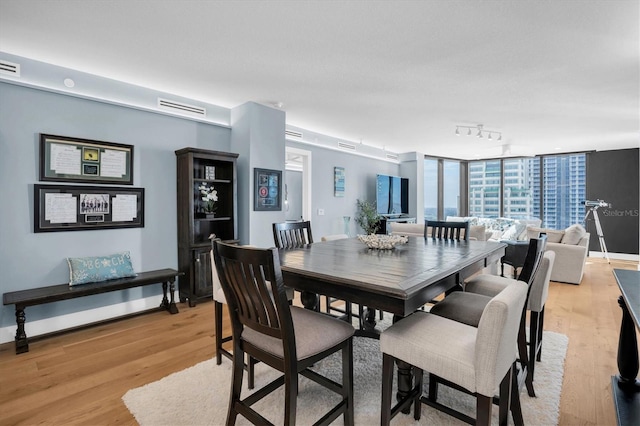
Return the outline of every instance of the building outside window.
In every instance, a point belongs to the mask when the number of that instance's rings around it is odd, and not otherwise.
[[[445,220],[447,216],[460,216],[460,161],[443,160],[443,184],[444,192],[443,190],[444,214],[442,216]]]
[[[501,160],[475,161],[469,163],[469,215],[488,218],[505,217],[516,219],[538,218],[542,219],[542,226],[554,229],[564,229],[573,224],[584,222],[584,207],[581,203],[585,200],[586,190],[586,153],[538,157],[532,158],[516,158]]]
[[[424,220],[437,220],[438,218],[438,159],[425,158],[424,163]]]
[[[469,215],[474,216],[488,218],[496,218],[501,216],[500,205],[501,181],[501,160],[488,160],[486,161],[474,161],[469,163]]]

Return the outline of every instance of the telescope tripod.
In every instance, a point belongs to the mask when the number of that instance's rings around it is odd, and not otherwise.
[[[592,206],[587,212],[584,219],[586,228],[586,220],[592,211],[594,219],[597,233],[599,240],[600,248],[609,264],[610,261],[604,237],[597,210],[599,206]]]

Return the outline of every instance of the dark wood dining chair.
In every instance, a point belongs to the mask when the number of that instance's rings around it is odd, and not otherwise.
[[[310,221],[301,221],[299,222],[289,222],[273,223],[272,227],[274,239],[274,243],[277,248],[294,248],[314,243]],[[350,301],[344,301],[345,310],[340,309],[340,313],[339,317],[350,323],[352,316],[351,312],[352,306]],[[330,306],[338,300],[325,296],[325,303],[327,314],[331,311]],[[316,306],[316,310],[320,311],[320,306]]]
[[[434,239],[455,240],[460,241],[460,240],[469,241],[469,222],[441,221],[426,221],[424,231],[425,238],[429,237],[429,229],[431,238]]]
[[[345,425],[354,425],[353,376],[353,326],[329,316],[289,304],[280,265],[278,252],[276,248],[265,249],[227,244],[215,240],[214,245],[215,266],[228,304],[232,326],[233,344],[233,362],[230,399],[226,424],[234,425],[239,414],[254,424],[271,424],[265,417],[250,406],[283,385],[285,389],[283,425],[292,425],[296,424],[296,411],[299,388],[299,374],[339,395],[336,405],[320,418],[318,423],[327,425],[342,415]],[[245,354],[281,372],[281,375],[243,399],[241,399]],[[323,376],[317,364],[320,360],[340,351],[342,360],[342,374],[341,383]],[[315,371],[308,368],[315,365]]]
[[[301,221],[299,222],[289,222],[273,223],[272,227],[275,246],[278,248],[293,248],[302,246],[313,243],[313,239],[310,221]]]

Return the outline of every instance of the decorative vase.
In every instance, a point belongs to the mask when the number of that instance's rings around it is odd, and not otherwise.
[[[205,216],[207,219],[211,219],[215,218],[215,212],[207,212],[206,211]]]
[[[349,216],[343,216],[344,228],[344,234],[350,237],[350,221],[351,217]]]

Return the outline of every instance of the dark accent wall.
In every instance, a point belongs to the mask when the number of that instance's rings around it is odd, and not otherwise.
[[[640,154],[639,149],[626,149],[620,150],[595,152],[587,154],[586,194],[588,200],[603,200],[611,204],[611,208],[599,208],[597,212],[602,229],[602,233],[608,251],[614,253],[639,254],[639,246],[640,174],[639,170]],[[593,251],[600,251],[600,245],[595,224],[594,216],[591,212],[586,222],[587,230],[591,235],[589,248]]]

